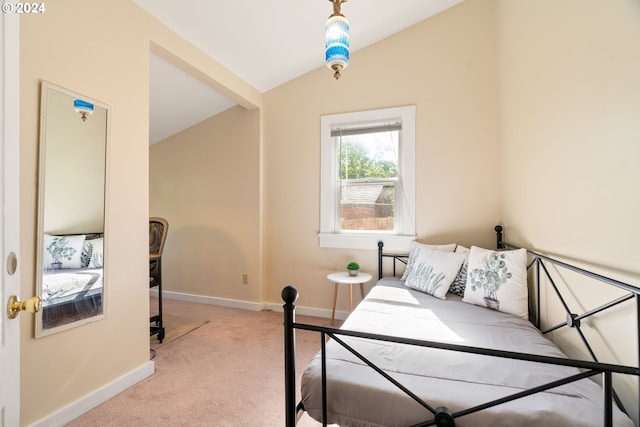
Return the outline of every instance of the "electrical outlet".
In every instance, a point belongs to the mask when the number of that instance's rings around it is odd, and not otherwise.
[[[249,274],[245,273],[243,274],[242,275],[242,284],[247,285],[248,283],[248,275]]]

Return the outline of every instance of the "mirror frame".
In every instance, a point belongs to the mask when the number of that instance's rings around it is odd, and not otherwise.
[[[43,309],[36,313],[35,332],[35,337],[38,338],[100,320],[106,317],[107,306],[106,301],[108,277],[108,249],[109,245],[107,237],[108,233],[108,211],[110,172],[110,132],[111,110],[109,105],[94,99],[45,81],[41,81],[40,100],[39,164],[38,175],[37,239],[36,266],[36,295],[42,297],[44,266],[44,214],[46,169],[48,97],[49,91],[54,91],[92,103],[96,107],[104,108],[106,117],[104,147],[105,163],[103,189],[104,193],[103,232],[104,243],[103,252],[104,256],[103,260],[102,291],[101,303],[102,309],[100,314],[84,318],[47,329],[43,329]]]

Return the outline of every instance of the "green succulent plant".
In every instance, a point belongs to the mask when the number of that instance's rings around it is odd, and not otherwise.
[[[359,264],[355,262],[351,262],[346,266],[347,270],[359,270],[360,268]]]

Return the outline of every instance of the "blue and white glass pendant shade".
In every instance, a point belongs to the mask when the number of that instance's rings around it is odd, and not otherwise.
[[[327,21],[325,32],[326,37],[325,50],[325,58],[327,67],[335,71],[334,76],[338,80],[342,69],[347,67],[349,60],[349,24],[346,18],[340,14],[333,14]]]
[[[82,121],[86,121],[88,115],[92,114],[94,110],[94,105],[86,101],[85,101],[78,99],[74,99],[74,107],[75,111],[79,113],[81,116]]]

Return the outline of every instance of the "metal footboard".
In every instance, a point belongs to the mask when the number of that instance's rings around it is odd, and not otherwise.
[[[635,300],[636,325],[638,333],[637,342],[638,363],[640,363],[640,288],[552,258],[527,249],[527,253],[533,260],[527,265],[529,270],[535,267],[535,310],[531,317],[532,322],[544,335],[565,327],[573,328],[594,362],[598,362],[598,358],[581,328],[581,321],[618,305],[629,300]],[[549,271],[548,266],[553,265],[625,291],[626,294],[599,306],[579,314],[570,309],[569,305]],[[541,284],[545,278],[565,311],[566,321],[543,330],[541,328]],[[498,224],[495,228],[498,248],[513,249],[521,249],[517,246],[503,241],[503,227]],[[616,392],[612,389],[612,396],[619,407],[626,413],[628,413]],[[640,377],[638,383],[638,390],[640,394]],[[637,414],[640,421],[640,406]]]
[[[640,376],[640,368],[618,365],[514,352],[496,350],[430,341],[425,341],[318,326],[295,322],[295,302],[299,294],[295,287],[289,286],[282,290],[285,316],[285,362],[286,394],[287,427],[296,426],[297,414],[303,408],[295,403],[295,350],[293,343],[295,329],[317,332],[320,334],[321,348],[323,407],[323,425],[326,426],[327,413],[326,402],[326,362],[325,343],[327,337],[331,338],[426,409],[431,414],[430,418],[411,427],[426,426],[455,426],[455,419],[466,415],[550,389],[599,374],[603,375],[604,426],[612,426],[612,397],[613,391],[611,377],[613,373]],[[454,412],[445,407],[434,408],[370,361],[340,338],[342,336],[354,337],[452,351],[503,358],[574,367],[584,370],[583,372],[479,405]]]

